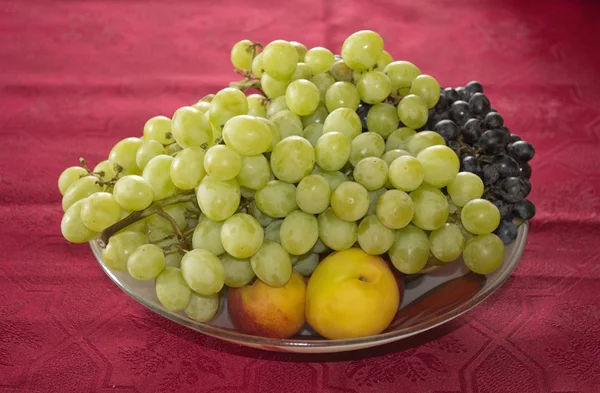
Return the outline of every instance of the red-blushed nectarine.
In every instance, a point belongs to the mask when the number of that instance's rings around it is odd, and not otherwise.
[[[281,287],[271,287],[258,279],[252,284],[237,288],[230,288],[228,298],[228,312],[231,320],[241,333],[273,338],[288,338],[298,333],[302,328],[305,322],[305,305],[306,285],[303,277],[294,271],[286,284]]]

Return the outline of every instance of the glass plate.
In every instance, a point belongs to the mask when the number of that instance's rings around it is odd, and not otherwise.
[[[233,326],[228,316],[225,296],[221,301],[220,311],[210,323],[201,323],[188,318],[183,312],[175,313],[164,308],[157,299],[154,288],[154,281],[138,281],[125,272],[112,271],[103,262],[100,248],[93,240],[90,244],[93,252],[103,270],[121,289],[141,304],[155,312],[179,324],[210,336],[249,347],[275,351],[310,353],[326,353],[347,351],[367,348],[397,341],[439,326],[459,316],[477,305],[497,290],[505,281],[517,266],[525,247],[528,230],[528,224],[520,225],[516,240],[506,248],[504,264],[490,275],[484,276],[473,273],[468,270],[461,259],[406,282],[404,295],[398,313],[386,331],[376,336],[341,340],[328,340],[321,337],[307,326],[296,336],[290,339],[274,339],[244,334],[237,331]]]

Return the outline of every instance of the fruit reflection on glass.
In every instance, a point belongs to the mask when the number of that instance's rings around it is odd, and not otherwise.
[[[299,333],[307,323],[325,339],[347,339],[379,334],[386,329],[398,311],[406,276],[425,274],[439,264],[462,263],[476,274],[491,274],[503,264],[505,245],[514,242],[520,224],[534,217],[536,208],[528,199],[534,147],[507,128],[501,115],[493,108],[480,83],[473,81],[460,88],[440,87],[438,81],[407,60],[393,60],[379,33],[364,30],[351,34],[340,47],[341,56],[324,47],[307,48],[299,42],[276,40],[265,45],[245,39],[235,44],[230,53],[233,66],[243,79],[194,103],[185,103],[171,115],[157,114],[142,124],[136,135],[120,140],[92,170],[83,158],[78,166],[68,167],[57,180],[64,214],[61,224],[62,235],[71,243],[98,242],[106,267],[154,283],[161,306],[200,322],[208,322],[217,315],[221,297],[226,296],[228,316],[241,333],[274,338],[289,338]]]

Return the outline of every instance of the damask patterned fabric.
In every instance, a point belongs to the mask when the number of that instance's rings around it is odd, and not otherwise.
[[[223,392],[350,393],[361,392],[600,393],[600,267],[597,244],[600,227],[600,33],[597,27],[600,3],[588,0],[525,1],[521,0],[386,1],[310,0],[294,1],[134,1],[2,0],[0,10],[0,393],[58,392]],[[375,29],[386,39],[386,48],[397,59],[409,59],[446,86],[459,86],[473,79],[479,80],[510,129],[535,145],[531,198],[538,207],[522,262],[510,280],[492,297],[467,314],[428,333],[398,343],[361,352],[319,356],[280,354],[247,349],[198,334],[151,313],[118,289],[100,269],[87,245],[71,245],[61,238],[59,226],[62,213],[56,181],[61,171],[82,156],[94,164],[105,158],[111,146],[122,137],[140,135],[144,121],[155,114],[167,115],[236,79],[228,60],[231,45],[244,37],[264,43],[277,38],[302,41],[308,46],[325,46],[337,52],[347,34],[363,28]]]

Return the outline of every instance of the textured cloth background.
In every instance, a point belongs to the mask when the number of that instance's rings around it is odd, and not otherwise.
[[[600,389],[600,273],[597,241],[600,228],[600,36],[597,26],[600,3],[593,1],[454,0],[450,1],[368,0],[234,1],[1,0],[0,13],[0,393],[43,392],[261,392],[311,393],[398,392],[598,393]],[[513,132],[534,143],[538,153],[533,162],[532,199],[539,208],[521,264],[505,286],[479,307],[454,321],[432,331],[395,344],[358,353],[315,356],[276,354],[246,349],[203,336],[151,313],[118,289],[100,269],[87,245],[70,245],[61,237],[59,225],[62,214],[56,183],[59,173],[83,156],[94,164],[106,157],[111,146],[123,137],[141,135],[143,123],[154,114],[167,115],[236,79],[229,61],[229,48],[243,37],[265,43],[278,38],[303,41],[308,47],[322,45],[338,52],[346,35],[363,28],[378,30],[395,59],[409,60],[447,86],[459,86],[473,79],[481,80],[490,99]]]

